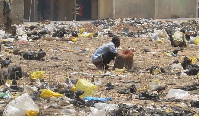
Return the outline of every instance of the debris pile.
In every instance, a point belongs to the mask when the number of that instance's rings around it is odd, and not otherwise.
[[[15,25],[16,29],[16,33],[8,34],[4,31],[0,30],[1,51],[0,60],[1,65],[0,76],[1,74],[0,83],[0,115],[9,116],[59,116],[63,115],[72,116],[192,116],[199,115],[199,52],[198,48],[199,34],[199,23],[195,19],[182,21],[159,20],[140,18],[128,18],[110,19],[97,20],[83,24],[73,21],[68,24],[60,22],[44,21],[46,22],[39,22],[33,25],[25,24]],[[121,58],[117,58],[112,61],[108,70],[98,70],[91,62],[91,57],[97,48],[105,43],[109,42],[113,36],[119,36],[121,42],[119,50]],[[184,36],[187,46],[174,46],[175,40],[183,40],[182,35],[176,39],[176,31],[181,31]]]

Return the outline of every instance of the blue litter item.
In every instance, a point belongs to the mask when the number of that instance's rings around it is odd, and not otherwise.
[[[89,100],[87,101],[92,100],[104,101],[108,101],[111,100],[111,97],[106,98],[102,98],[90,97],[84,97],[84,100]]]

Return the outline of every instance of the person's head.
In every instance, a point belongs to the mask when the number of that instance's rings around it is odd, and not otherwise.
[[[115,45],[116,48],[120,46],[120,41],[119,37],[115,36],[112,38],[112,41]]]

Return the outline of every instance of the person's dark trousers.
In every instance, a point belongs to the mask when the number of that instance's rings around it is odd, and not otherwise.
[[[103,60],[103,63],[106,67],[107,65],[108,64],[111,62],[112,59],[113,61],[116,55],[116,53],[110,52],[106,52],[108,53],[104,53],[102,56]]]

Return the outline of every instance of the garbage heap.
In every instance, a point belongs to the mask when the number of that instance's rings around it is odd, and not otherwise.
[[[199,116],[199,54],[198,50],[199,38],[199,23],[196,19],[180,21],[179,19],[175,20],[160,20],[140,18],[121,18],[117,19],[107,19],[97,20],[83,24],[73,21],[69,23],[61,22],[46,21],[34,24],[27,24],[13,25],[13,33],[9,34],[0,29],[1,51],[0,60],[1,66],[0,75],[1,73],[0,84],[0,115],[9,116],[58,116],[62,115],[75,116]],[[110,69],[103,71],[97,69],[91,62],[91,57],[97,48],[105,43],[109,42],[113,36],[119,36],[121,40],[121,44],[119,48],[120,56],[110,63]],[[173,42],[180,43],[174,47]],[[184,39],[186,46],[181,45]]]

